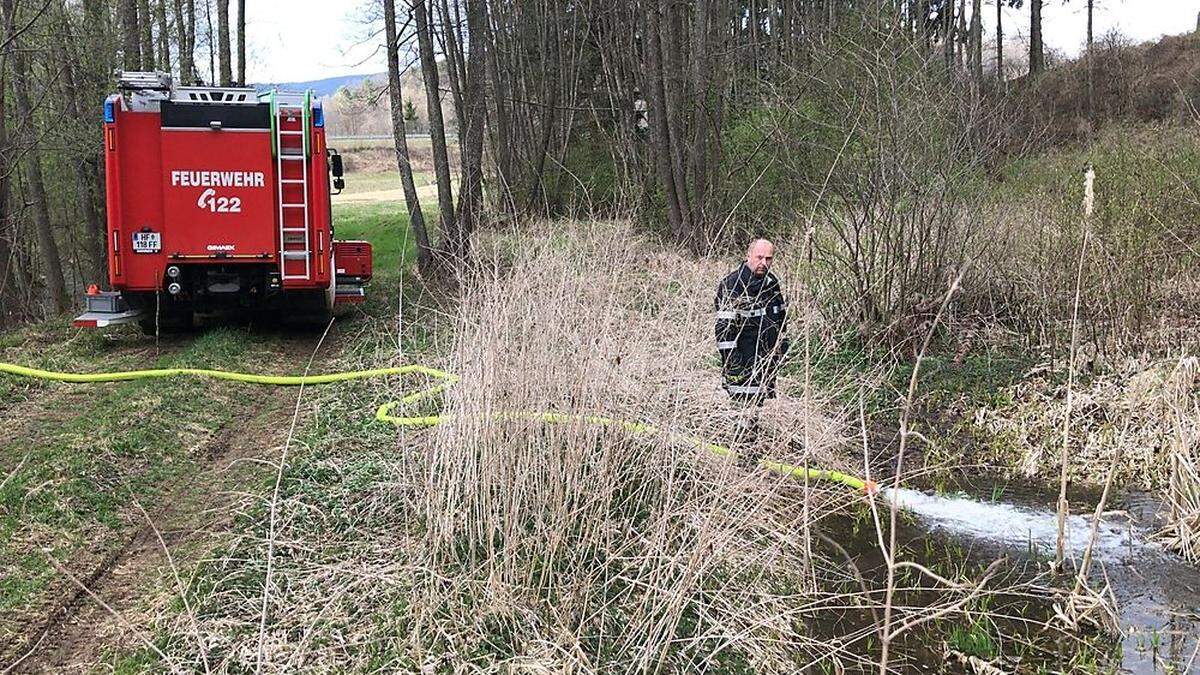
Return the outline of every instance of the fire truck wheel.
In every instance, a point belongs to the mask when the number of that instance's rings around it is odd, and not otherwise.
[[[324,327],[329,321],[332,316],[332,309],[326,301],[326,293],[321,289],[311,291],[296,291],[289,293],[280,313],[280,318],[283,324],[301,326]]]
[[[148,335],[165,334],[185,332],[193,328],[193,315],[191,311],[181,312],[162,313],[156,318],[153,312],[146,313],[138,322],[143,334]]]

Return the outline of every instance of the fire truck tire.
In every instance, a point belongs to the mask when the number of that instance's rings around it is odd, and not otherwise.
[[[144,335],[167,334],[185,332],[193,328],[193,313],[189,310],[169,313],[165,312],[161,313],[156,317],[152,310],[137,321]]]
[[[332,316],[332,308],[326,300],[326,292],[322,290],[309,290],[307,291],[293,291],[288,293],[283,303],[280,314],[281,321],[286,324],[299,325],[323,326],[328,323]]]

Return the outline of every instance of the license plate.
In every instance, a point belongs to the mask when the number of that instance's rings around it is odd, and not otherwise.
[[[160,233],[154,232],[135,232],[133,235],[133,249],[135,253],[158,253],[161,249],[161,237]]]

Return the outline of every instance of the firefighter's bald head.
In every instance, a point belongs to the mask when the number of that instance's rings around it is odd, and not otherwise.
[[[774,251],[774,245],[769,240],[763,239],[756,239],[748,246],[747,253],[746,265],[757,277],[761,277],[765,276],[773,261]]]

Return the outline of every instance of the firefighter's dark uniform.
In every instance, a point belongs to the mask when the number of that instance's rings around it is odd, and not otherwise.
[[[745,405],[760,406],[765,399],[774,397],[776,371],[786,350],[786,341],[783,336],[786,319],[786,304],[778,279],[769,271],[762,277],[756,277],[744,262],[740,267],[722,280],[717,288],[715,304],[716,315],[715,332],[717,347],[721,357],[725,388],[733,400]]]

